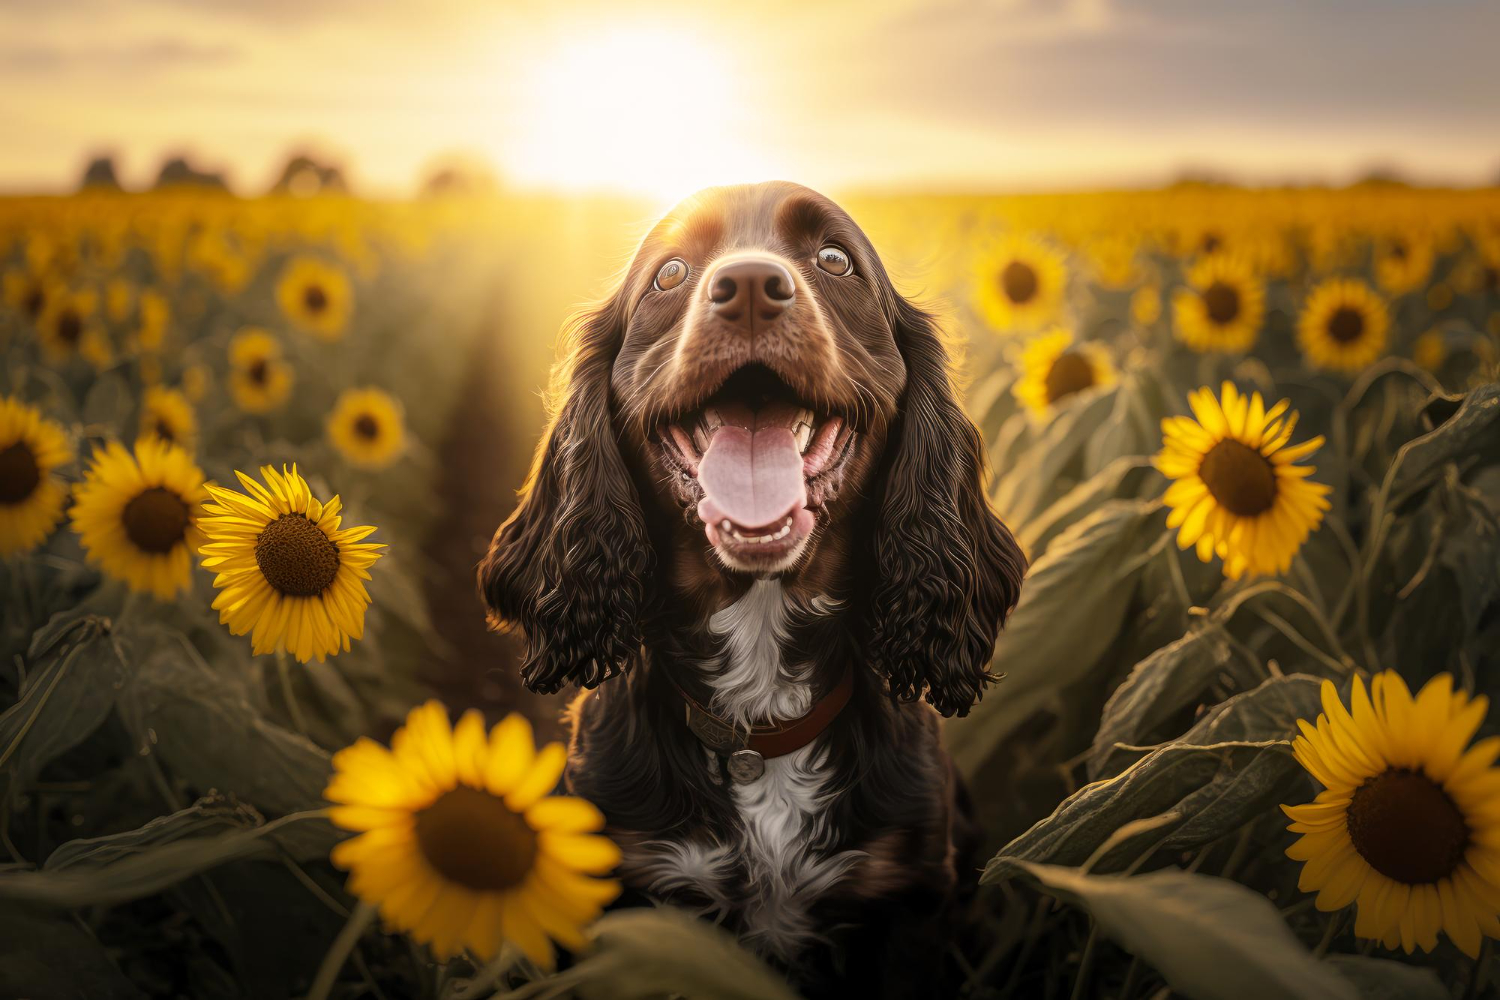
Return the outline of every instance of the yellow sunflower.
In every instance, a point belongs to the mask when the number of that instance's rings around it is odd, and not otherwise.
[[[1441,366],[1447,355],[1446,338],[1441,330],[1436,328],[1427,331],[1417,337],[1412,346],[1412,357],[1416,364],[1429,371],[1435,371]]]
[[[483,961],[493,957],[507,939],[539,966],[550,967],[554,960],[553,940],[576,952],[587,945],[582,932],[620,892],[617,881],[601,878],[619,864],[620,850],[607,838],[594,834],[605,825],[600,810],[581,798],[551,795],[562,773],[567,753],[560,742],[535,751],[530,724],[519,714],[509,715],[487,734],[479,711],[470,710],[451,729],[445,708],[433,700],[413,710],[387,749],[367,737],[333,756],[334,774],[326,790],[332,823],[361,834],[334,847],[332,862],[350,872],[349,891],[378,908],[387,925],[428,944],[443,961],[467,947]]]
[[[1302,735],[1292,743],[1296,759],[1324,788],[1310,804],[1282,807],[1300,837],[1285,853],[1304,864],[1298,883],[1302,891],[1317,891],[1316,908],[1331,912],[1357,902],[1355,934],[1392,948],[1433,950],[1440,929],[1470,958],[1478,957],[1482,936],[1500,937],[1500,769],[1492,766],[1500,752],[1500,736],[1468,745],[1486,715],[1487,698],[1454,690],[1450,674],[1434,676],[1413,698],[1405,681],[1392,670],[1374,676],[1368,693],[1357,675],[1348,709],[1330,681],[1322,687],[1323,712],[1314,723],[1298,720]]]
[[[190,452],[195,448],[197,434],[197,423],[191,403],[183,392],[158,385],[153,385],[146,389],[141,406],[139,432],[141,436],[154,438],[177,445]]]
[[[221,591],[212,604],[233,635],[252,633],[252,653],[289,652],[301,663],[315,658],[320,662],[350,648],[350,639],[362,639],[365,613],[371,600],[363,584],[385,545],[360,541],[376,530],[373,526],[340,528],[341,500],[336,496],[325,504],[317,500],[294,466],[290,471],[261,467],[265,486],[241,472],[235,472],[246,493],[209,485],[213,503],[204,504],[202,565],[216,573],[213,585]]]
[[[1308,296],[1298,320],[1298,343],[1307,359],[1316,366],[1352,373],[1360,371],[1380,357],[1386,346],[1389,327],[1389,316],[1384,300],[1361,280],[1333,278],[1318,285]]]
[[[129,317],[135,306],[136,292],[131,282],[124,278],[116,277],[107,284],[105,298],[105,311],[111,322],[122,323]]]
[[[11,397],[0,397],[0,558],[28,550],[43,542],[61,519],[67,491],[52,471],[73,461],[74,452],[61,425],[43,418],[39,410]]]
[[[406,443],[402,409],[398,400],[379,389],[348,389],[341,394],[327,421],[327,431],[331,441],[349,462],[358,466],[375,469],[387,467],[400,456]]]
[[[257,328],[245,328],[232,339],[229,346],[230,373],[229,378],[230,390],[237,407],[245,413],[264,414],[277,408],[289,397],[294,377],[294,369],[282,361],[280,341],[265,331]]]
[[[276,289],[277,300],[283,312],[291,322],[326,341],[336,341],[342,336],[353,308],[353,290],[345,273],[336,267],[316,257],[300,256],[289,261],[283,270]]]
[[[1136,290],[1131,296],[1130,309],[1132,319],[1140,326],[1150,326],[1160,318],[1162,304],[1160,290],[1155,285],[1144,285]]]
[[[1179,529],[1178,547],[1196,546],[1197,555],[1205,564],[1216,554],[1222,561],[1228,578],[1286,572],[1296,552],[1330,506],[1326,496],[1332,488],[1307,480],[1316,468],[1295,463],[1323,445],[1321,435],[1294,446],[1289,444],[1298,416],[1284,399],[1267,411],[1258,391],[1247,398],[1226,380],[1220,401],[1207,386],[1188,396],[1196,420],[1179,415],[1163,420],[1163,449],[1153,460],[1157,468],[1173,481],[1163,497],[1170,511],[1166,527]]]
[[[1035,329],[1053,319],[1059,310],[1065,290],[1066,276],[1063,260],[1059,253],[1042,242],[1015,234],[1003,240],[989,253],[981,255],[977,263],[976,286],[977,304],[984,319],[996,330]]]
[[[137,342],[143,351],[157,351],[162,347],[170,324],[171,314],[171,306],[165,296],[156,291],[148,289],[142,292],[139,299],[139,324],[136,335]]]
[[[202,537],[198,529],[199,506],[206,496],[203,475],[184,450],[160,439],[144,438],[135,444],[134,454],[115,441],[96,451],[83,481],[74,487],[74,502],[70,516],[89,562],[136,590],[166,602],[191,586],[191,553],[196,552]]]
[[[29,321],[35,322],[39,319],[44,310],[49,291],[48,284],[42,276],[25,271],[9,271],[4,275],[3,284],[4,303],[20,313]]]
[[[1174,294],[1174,329],[1178,339],[1197,352],[1243,352],[1255,343],[1265,312],[1264,290],[1260,281],[1241,259],[1226,253],[1218,253],[1200,260],[1188,273],[1187,278],[1190,288],[1180,289]]]
[[[1394,297],[1416,290],[1426,281],[1431,273],[1434,261],[1434,250],[1431,244],[1424,239],[1402,237],[1384,242],[1376,247],[1374,266],[1377,281],[1383,290]]]
[[[1036,417],[1043,419],[1060,400],[1093,387],[1112,383],[1115,376],[1108,352],[1103,346],[1095,342],[1077,343],[1069,331],[1059,328],[1030,340],[1021,356],[1023,374],[1013,389],[1014,396],[1029,408]]]
[[[60,286],[46,293],[45,304],[37,322],[44,356],[53,363],[65,362],[75,356],[98,353],[97,342],[103,339],[93,319],[97,306],[97,295],[91,290],[71,292]]]

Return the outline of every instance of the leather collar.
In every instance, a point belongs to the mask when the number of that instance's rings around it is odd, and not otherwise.
[[[768,759],[789,754],[804,747],[816,739],[839,714],[849,701],[853,690],[853,669],[847,665],[836,685],[813,704],[807,713],[797,719],[776,723],[752,725],[747,731],[715,715],[693,698],[673,678],[673,683],[684,702],[685,720],[689,728],[706,747],[722,756],[730,756],[740,751],[750,751],[762,758]]]

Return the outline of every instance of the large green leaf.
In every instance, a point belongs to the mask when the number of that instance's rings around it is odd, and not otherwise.
[[[996,646],[993,667],[1007,678],[963,719],[955,720],[945,729],[948,747],[964,771],[973,774],[1009,734],[1068,685],[1086,676],[1114,639],[1130,602],[1139,572],[1137,556],[1159,536],[1160,505],[1137,501],[1110,502],[1059,536],[1031,567],[1018,604]]]
[[[1022,525],[1084,478],[1082,457],[1085,447],[1108,416],[1113,403],[1113,390],[1095,390],[1091,394],[1073,399],[1030,441],[1023,454],[1010,463],[995,457],[996,480],[992,498],[996,510],[1009,521]]]
[[[126,977],[95,938],[64,915],[40,914],[12,906],[0,906],[0,996],[16,998],[54,998],[60,1000],[121,1000],[145,996]]]
[[[1432,970],[1415,967],[1396,960],[1357,955],[1330,955],[1326,961],[1356,986],[1360,1000],[1450,1000],[1452,995]]]
[[[1072,488],[1035,517],[1016,527],[1016,536],[1025,551],[1034,558],[1044,552],[1055,537],[1110,500],[1138,498],[1150,493],[1160,494],[1165,479],[1150,466],[1148,460],[1133,456],[1125,456],[1117,459],[1088,479]]]
[[[1397,454],[1390,486],[1390,497],[1393,507],[1434,480],[1447,463],[1478,455],[1491,462],[1500,457],[1500,389],[1500,382],[1489,382],[1475,388],[1465,396],[1455,412],[1430,432],[1405,444]]]
[[[1178,871],[1165,871],[1130,877],[1089,875],[1070,868],[1027,863],[1023,869],[1050,893],[1091,913],[1103,934],[1157,969],[1173,990],[1193,1000],[1241,1000],[1273,997],[1282,1000],[1358,1000],[1358,991],[1335,967],[1318,961],[1290,930],[1273,904],[1260,894],[1227,879]]]

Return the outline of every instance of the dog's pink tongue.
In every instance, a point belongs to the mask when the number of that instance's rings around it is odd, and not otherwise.
[[[739,426],[725,425],[715,433],[699,464],[698,480],[706,495],[699,505],[700,516],[708,524],[716,525],[726,518],[741,529],[776,527],[786,516],[803,507],[806,501],[802,459],[791,431],[782,426],[765,426],[753,431]]]

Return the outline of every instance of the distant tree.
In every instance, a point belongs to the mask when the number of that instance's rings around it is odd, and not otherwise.
[[[201,171],[190,165],[184,157],[173,157],[165,161],[161,169],[154,187],[158,189],[187,185],[227,191],[227,183],[221,174]]]
[[[341,168],[337,165],[320,163],[311,156],[300,152],[289,159],[271,190],[272,194],[289,194],[297,196],[307,196],[322,193],[347,193],[349,189]]]
[[[450,154],[441,158],[427,168],[420,189],[422,195],[428,197],[485,195],[494,193],[501,186],[490,164],[478,157],[459,154]]]
[[[86,167],[80,187],[86,190],[103,190],[118,191],[122,189],[117,177],[115,165],[112,156],[100,155],[92,159]]]

